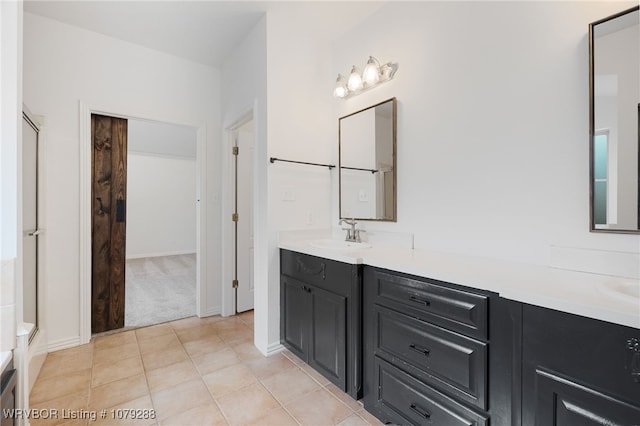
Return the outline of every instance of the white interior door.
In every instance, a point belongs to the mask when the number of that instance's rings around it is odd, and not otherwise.
[[[38,191],[38,130],[28,117],[23,116],[22,134],[22,188],[23,200],[22,204],[23,244],[23,322],[37,325],[37,284],[38,278],[37,269],[38,261],[37,257],[38,249],[38,205],[37,201]]]
[[[238,215],[237,250],[237,262],[238,268],[237,277],[238,281],[237,294],[237,311],[242,312],[253,309],[254,305],[254,263],[253,259],[254,245],[253,214],[253,171],[254,143],[253,122],[251,121],[239,128],[237,141],[239,152],[237,160],[237,211]]]

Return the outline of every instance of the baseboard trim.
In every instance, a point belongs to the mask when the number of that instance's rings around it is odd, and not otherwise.
[[[183,255],[192,254],[196,254],[196,250],[187,250],[185,251],[176,251],[156,253],[143,254],[127,255],[126,260],[145,258],[161,257],[170,256]]]
[[[200,317],[202,318],[221,314],[221,306],[219,305],[217,305],[202,313],[201,313]]]
[[[276,354],[281,352],[286,349],[285,348],[281,343],[277,342],[278,343],[273,343],[267,346],[267,356],[275,355]]]
[[[39,329],[31,342],[30,342],[28,351],[29,355],[28,375],[29,379],[29,392],[32,390],[36,380],[39,375],[47,355],[48,351],[46,339],[46,331]]]
[[[60,339],[49,343],[48,348],[48,352],[53,352],[61,350],[66,349],[80,345],[80,336],[69,337],[71,338]]]

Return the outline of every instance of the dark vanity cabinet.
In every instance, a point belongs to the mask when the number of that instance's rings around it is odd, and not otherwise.
[[[640,330],[506,299],[495,293],[370,266],[352,265],[281,249],[281,342],[290,350],[354,398],[363,398],[364,407],[383,422],[402,425],[483,426],[578,426],[597,425],[640,426]]]
[[[357,400],[362,395],[362,370],[361,363],[362,335],[361,328],[362,266],[344,263],[281,249],[281,272],[280,305],[281,309],[280,334],[282,344],[341,389]]]
[[[364,407],[385,423],[404,424],[521,426],[578,426],[597,425],[640,426],[640,330],[558,311],[507,300],[495,294],[424,278],[366,266],[363,279],[364,369]]]
[[[640,330],[539,307],[523,305],[523,426],[555,425],[560,426],[609,425],[640,426]]]
[[[519,418],[519,410],[512,396],[519,393],[519,354],[514,349],[519,338],[518,314],[511,316],[509,306],[493,294],[442,282],[371,267],[364,267],[364,314],[364,407],[384,422],[399,424],[468,425],[513,425],[512,420]],[[495,312],[503,317],[502,322],[490,321],[490,306],[496,304]]]

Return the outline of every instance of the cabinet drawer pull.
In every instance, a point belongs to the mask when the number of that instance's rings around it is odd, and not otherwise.
[[[430,419],[431,413],[428,412],[428,411],[420,409],[416,404],[412,403],[410,406],[410,409],[422,417],[423,417],[428,420]]]
[[[422,299],[416,296],[410,296],[409,299],[414,302],[417,303],[423,304],[426,306],[430,306],[430,301],[425,299]]]
[[[326,263],[322,262],[319,269],[315,270],[310,268],[306,265],[304,263],[299,256],[297,259],[296,257],[297,269],[298,271],[308,275],[315,275],[322,274],[322,279],[325,280],[326,278]]]
[[[412,344],[409,345],[409,348],[412,350],[422,354],[428,357],[430,354],[430,350],[416,345],[412,343]]]

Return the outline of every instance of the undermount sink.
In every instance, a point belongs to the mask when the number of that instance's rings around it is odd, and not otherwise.
[[[640,304],[640,282],[633,280],[615,279],[617,280],[610,280],[603,283],[600,288],[603,293],[634,304]]]
[[[372,246],[370,244],[362,242],[354,242],[342,240],[324,239],[311,241],[309,244],[314,247],[327,249],[344,250],[349,250],[370,248]]]

